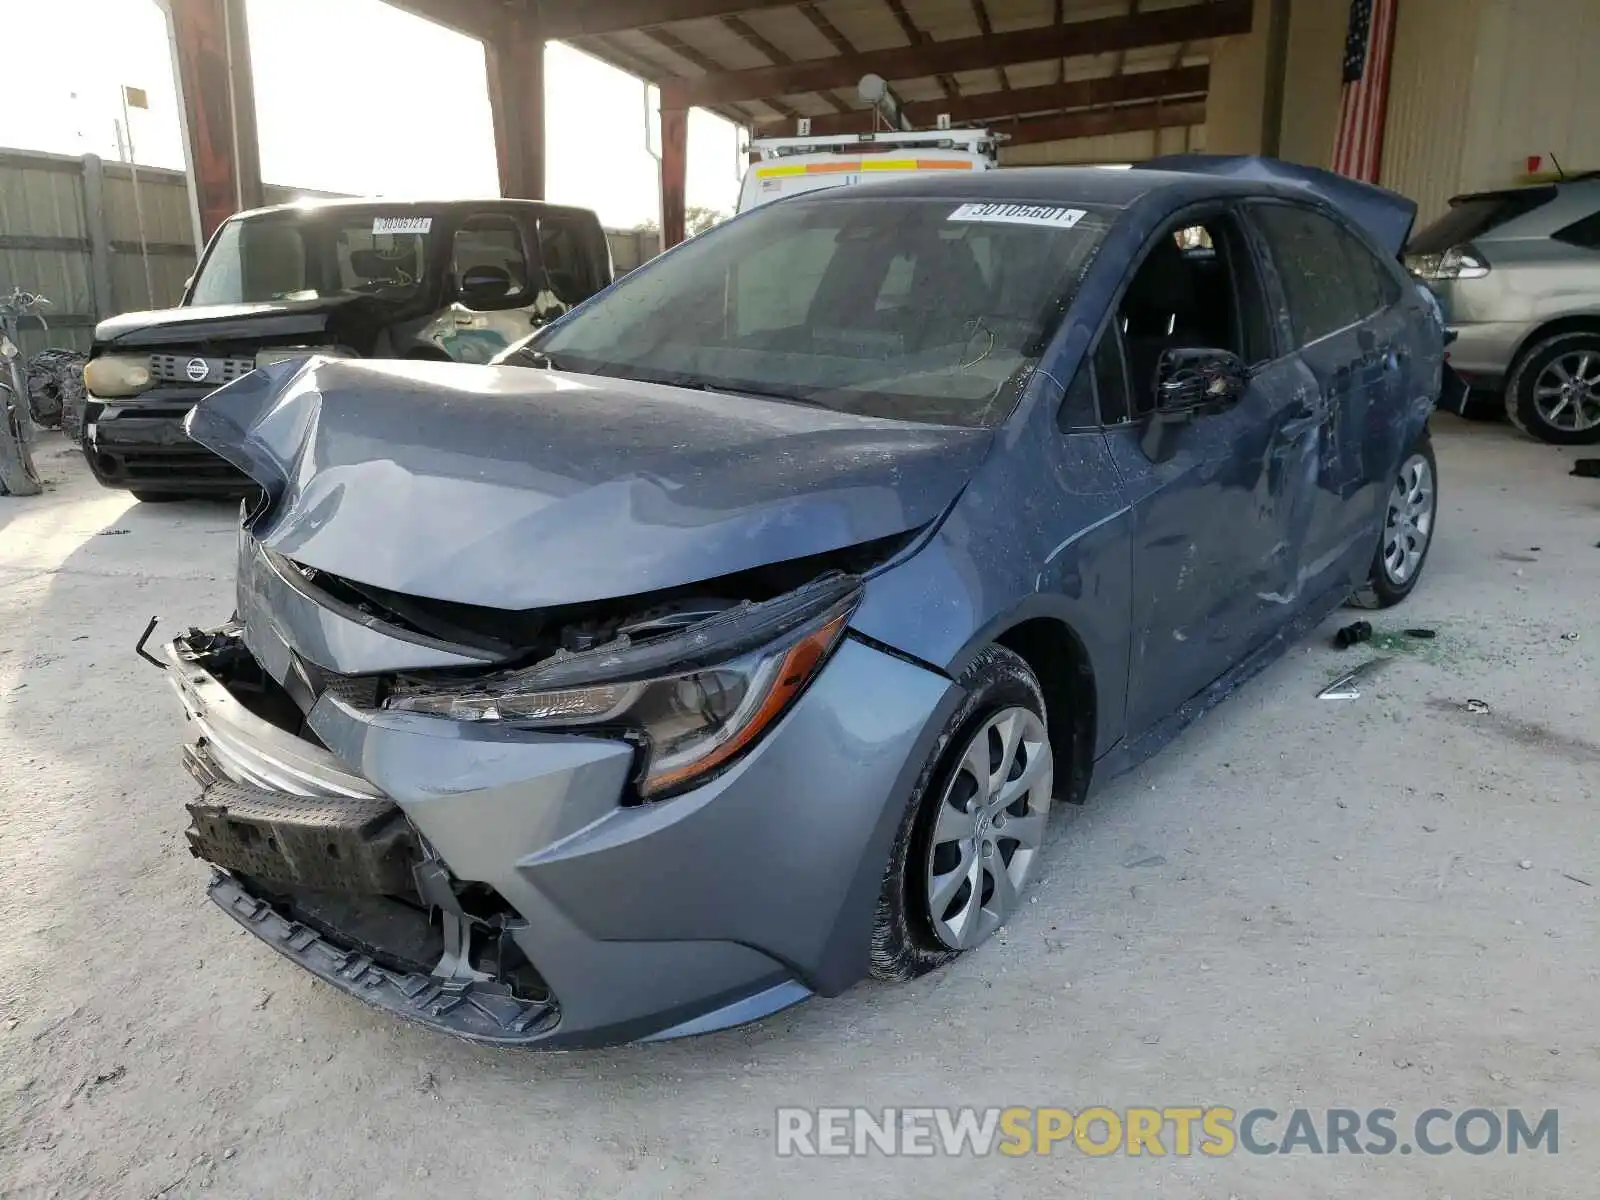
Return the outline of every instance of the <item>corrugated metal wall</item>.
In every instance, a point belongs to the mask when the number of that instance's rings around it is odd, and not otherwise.
[[[118,163],[101,163],[101,200],[110,296],[97,305],[91,241],[95,234],[89,200],[93,167],[87,159],[15,150],[0,150],[0,293],[15,286],[44,295],[53,303],[45,311],[50,330],[23,329],[21,346],[29,355],[48,345],[87,350],[96,320],[112,314],[177,304],[196,261],[186,181],[182,173],[140,167],[137,197],[129,167]],[[630,270],[659,251],[659,235],[651,231],[607,231],[617,271]],[[267,202],[280,203],[302,197],[334,194],[267,185]],[[141,215],[145,251],[141,253]]]
[[[22,347],[30,353],[46,344],[86,347],[89,330],[83,323],[93,311],[85,212],[82,200],[81,165],[79,160],[40,155],[0,155],[0,292],[9,293],[13,285],[45,295],[53,302],[48,312],[57,317],[55,330],[48,337],[32,329],[22,330]]]
[[[1419,205],[1419,226],[1445,209],[1448,198],[1461,190],[1461,167],[1472,121],[1480,57],[1480,26],[1484,0],[1402,0],[1398,9],[1381,178],[1382,184],[1414,199]]]
[[[1600,167],[1600,91],[1594,74],[1600,62],[1600,0],[1482,0],[1475,69],[1472,75],[1470,125],[1459,172],[1460,191],[1505,186],[1526,171],[1527,156],[1554,154],[1568,174]]]

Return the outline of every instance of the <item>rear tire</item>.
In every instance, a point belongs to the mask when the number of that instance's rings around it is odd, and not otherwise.
[[[967,691],[964,699],[946,723],[916,783],[896,835],[883,882],[872,941],[871,973],[879,979],[901,981],[919,977],[985,940],[1015,911],[1041,851],[1053,784],[1053,769],[1041,687],[1025,661],[1010,650],[992,645],[980,652],[957,682]]]
[[[1352,608],[1379,609],[1395,606],[1410,595],[1423,571],[1436,528],[1438,497],[1438,472],[1431,440],[1426,429],[1404,458],[1391,489],[1383,527],[1366,584],[1349,599]]]
[[[1520,358],[1508,384],[1505,395],[1506,412],[1519,429],[1547,443],[1559,445],[1584,445],[1600,443],[1600,331],[1581,331],[1550,336],[1529,348]]]

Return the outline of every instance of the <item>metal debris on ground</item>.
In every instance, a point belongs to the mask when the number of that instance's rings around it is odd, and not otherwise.
[[[128,534],[129,530],[125,528],[115,528],[100,531],[96,536],[114,536]]]
[[[1417,628],[1411,628],[1404,631],[1406,636],[1411,638],[1425,640],[1431,640],[1436,637],[1436,633],[1433,629],[1419,627]]]
[[[46,348],[28,359],[26,370],[30,406],[36,423],[48,427],[63,426],[68,409],[73,408],[81,422],[84,392],[82,375],[87,356],[77,351],[63,348]]]
[[[1562,874],[1564,878],[1586,887],[1591,887],[1594,885],[1589,881],[1571,874],[1563,872]]]
[[[1334,679],[1318,693],[1318,698],[1329,700],[1357,700],[1361,694],[1358,684],[1372,677],[1394,660],[1389,657],[1374,657],[1351,671]]]
[[[1527,870],[1531,869],[1534,865],[1531,859],[1522,859],[1517,864],[1520,869]]]
[[[1577,632],[1568,632],[1561,635],[1562,640],[1571,642],[1575,642],[1579,640],[1581,635]]]
[[[1335,635],[1334,644],[1342,650],[1371,639],[1373,631],[1371,624],[1365,620],[1354,622],[1339,629]]]
[[[1463,707],[1467,712],[1479,715],[1485,715],[1489,714],[1491,710],[1489,705],[1481,699],[1469,698],[1465,703]]]

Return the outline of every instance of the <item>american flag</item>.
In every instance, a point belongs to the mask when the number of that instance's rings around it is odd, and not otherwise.
[[[1333,160],[1333,170],[1360,181],[1377,182],[1381,165],[1389,75],[1394,39],[1397,0],[1351,0],[1342,71],[1343,86],[1341,108]]]

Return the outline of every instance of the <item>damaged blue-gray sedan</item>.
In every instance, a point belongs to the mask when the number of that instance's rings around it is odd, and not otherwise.
[[[184,758],[201,789],[187,837],[215,871],[209,894],[238,923],[339,990],[430,1027],[486,1042],[568,1047],[681,1036],[742,1023],[865,978],[913,978],[980,944],[1014,914],[1041,860],[1049,811],[1140,759],[1342,603],[1396,604],[1418,584],[1434,529],[1438,487],[1425,423],[1441,387],[1442,329],[1397,259],[1413,209],[1391,194],[1266,162],[1180,159],[1161,171],[1009,170],[829,190],[758,208],[660,258],[530,338],[498,366],[298,359],[258,370],[200,404],[189,432],[260,484],[241,524],[235,618],[168,644],[165,661],[196,735]]]

